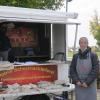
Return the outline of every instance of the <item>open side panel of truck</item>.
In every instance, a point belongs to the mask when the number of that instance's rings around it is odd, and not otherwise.
[[[76,19],[78,14],[74,13],[58,12],[50,10],[31,9],[29,8],[12,7],[4,6],[0,6],[0,20],[1,24],[4,23],[8,24],[9,26],[9,23],[13,23],[15,26],[13,30],[12,34],[7,34],[9,35],[12,46],[15,52],[15,60],[20,61],[29,60],[29,58],[32,58],[32,60],[37,61],[41,61],[41,60],[45,61],[50,59],[58,52],[62,52],[66,53],[66,34],[69,34],[67,33],[66,32],[66,25],[71,24],[77,24],[72,22],[70,24],[67,19],[69,18]]]

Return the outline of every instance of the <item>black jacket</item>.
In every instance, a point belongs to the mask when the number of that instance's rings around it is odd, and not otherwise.
[[[10,47],[11,49],[11,44],[9,39],[6,35],[6,31],[5,31],[2,29],[0,29],[0,51],[5,51],[9,49]]]

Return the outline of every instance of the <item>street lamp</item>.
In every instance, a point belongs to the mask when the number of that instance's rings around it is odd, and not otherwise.
[[[71,2],[73,0],[66,0],[66,13],[68,10],[68,2]]]
[[[68,53],[68,25],[66,23],[66,35],[65,33],[66,40],[65,38],[66,42],[66,46],[65,44],[66,50],[65,48],[66,54],[66,59],[67,61]],[[68,2],[69,2],[73,0],[66,0],[66,12],[68,12]]]
[[[74,49],[73,53],[75,53],[76,45],[77,35],[78,27],[79,23],[77,23],[76,26],[75,36],[74,45]],[[68,12],[68,2],[71,2],[73,0],[66,0],[66,12]],[[66,24],[66,36],[67,40],[68,40],[68,26]],[[74,14],[76,15],[72,18],[77,18],[78,14]],[[68,46],[68,42],[67,44],[68,41],[66,42],[67,48]],[[67,51],[68,53],[68,50]]]

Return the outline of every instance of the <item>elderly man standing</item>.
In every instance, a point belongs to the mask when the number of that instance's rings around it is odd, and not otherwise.
[[[76,99],[74,100],[97,100],[96,85],[97,85],[96,82],[97,77],[99,68],[99,61],[97,55],[93,52],[92,52],[90,47],[88,45],[88,39],[85,37],[81,37],[79,40],[79,42],[80,48],[78,53],[74,55],[70,66],[70,76],[72,80],[72,81],[75,85],[75,93]]]

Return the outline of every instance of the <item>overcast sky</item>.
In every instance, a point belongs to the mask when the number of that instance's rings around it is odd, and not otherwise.
[[[78,36],[77,40],[80,40],[78,39],[82,36],[84,36],[88,37],[89,41],[89,45],[91,46],[92,45],[96,45],[96,41],[90,33],[89,30],[89,21],[91,20],[95,13],[93,12],[97,11],[98,12],[98,16],[100,16],[100,0],[72,0],[72,1],[68,3],[68,12],[77,12],[78,14],[78,20],[81,24],[79,27],[78,32]],[[69,41],[68,42],[69,46],[73,46],[74,38],[74,34],[73,36],[74,32],[71,32],[68,37],[69,37]],[[64,12],[66,8],[64,6],[63,10]],[[77,47],[78,45],[78,41],[77,42]]]

